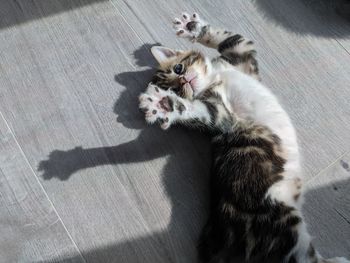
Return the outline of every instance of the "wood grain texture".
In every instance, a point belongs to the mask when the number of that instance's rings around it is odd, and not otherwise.
[[[63,260],[70,257],[75,259],[71,262],[84,262],[83,258],[67,232],[52,205],[22,153],[17,143],[6,122],[0,113],[0,248],[0,262],[50,262],[53,260]]]
[[[272,1],[268,3],[268,12],[276,12],[283,17],[284,24],[279,24],[265,13],[258,1],[223,1],[218,5],[208,1],[158,1],[132,0],[90,1],[19,0],[11,2],[0,1],[0,10],[8,10],[1,21],[0,41],[0,108],[11,127],[30,164],[40,174],[40,181],[57,211],[65,227],[87,262],[194,262],[196,257],[196,241],[201,228],[206,219],[208,200],[209,140],[203,135],[177,128],[164,132],[157,127],[146,126],[142,115],[137,108],[137,96],[144,89],[152,74],[155,64],[149,52],[150,47],[157,43],[176,48],[192,48],[191,43],[175,38],[171,25],[172,18],[184,10],[196,10],[211,23],[248,36],[257,43],[263,80],[278,96],[296,125],[303,154],[306,178],[311,179],[349,149],[350,114],[347,101],[350,91],[347,87],[350,77],[349,55],[339,43],[339,32],[328,25],[321,35],[311,30],[320,26],[318,18],[311,9],[304,8],[304,1]],[[335,252],[344,256],[349,250],[342,236],[338,242],[328,243],[322,237],[316,240],[324,254]],[[311,230],[317,236],[319,230],[311,217],[324,212],[313,203],[314,209],[306,208]],[[57,255],[57,260],[81,260],[80,254]],[[319,194],[330,195],[329,191],[318,191],[315,185],[308,199],[317,200]],[[341,41],[347,41],[348,28],[341,29]],[[331,210],[327,210],[327,218],[341,219]],[[310,30],[299,34],[296,30],[306,24]],[[215,51],[193,46],[214,56]],[[339,201],[338,208],[343,210],[345,205]],[[293,30],[286,28],[290,24],[295,25]],[[25,220],[18,214],[11,217]],[[339,231],[347,225],[340,224]],[[330,233],[331,229],[325,228],[325,233]]]

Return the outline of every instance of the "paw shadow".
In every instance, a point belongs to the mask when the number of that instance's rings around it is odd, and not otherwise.
[[[122,123],[124,127],[132,129],[142,129],[146,128],[143,114],[141,114],[138,108],[138,97],[142,91],[144,91],[151,79],[155,71],[157,65],[153,57],[150,52],[151,47],[161,45],[159,42],[155,44],[145,44],[135,51],[134,50],[134,54],[135,64],[139,67],[143,68],[143,70],[137,71],[123,72],[115,75],[114,80],[118,83],[127,88],[120,96],[114,105],[113,111],[117,116],[117,122]]]
[[[86,148],[79,146],[67,151],[55,150],[50,153],[47,160],[40,161],[38,168],[45,180],[56,178],[60,180],[67,180],[78,171],[99,166],[145,162],[167,156],[167,161],[162,171],[162,184],[172,208],[170,223],[164,231],[133,239],[111,246],[107,254],[106,250],[97,251],[92,254],[83,255],[89,257],[91,262],[106,262],[112,258],[129,257],[125,262],[136,262],[141,256],[125,253],[125,247],[136,247],[141,250],[140,255],[148,254],[149,260],[143,262],[164,262],[164,259],[177,258],[179,254],[184,262],[196,262],[196,241],[202,226],[207,217],[209,168],[210,160],[210,145],[209,138],[205,135],[181,129],[173,128],[165,132],[155,126],[147,126],[144,119],[144,114],[138,110],[138,96],[145,89],[153,74],[156,64],[150,52],[151,44],[145,44],[134,52],[135,63],[141,70],[129,72],[123,72],[115,75],[114,80],[126,88],[121,94],[115,103],[113,108],[117,121],[127,128],[140,130],[139,136],[134,140],[118,145],[106,147]],[[154,251],[154,247],[161,245],[165,255],[159,258],[159,251]]]

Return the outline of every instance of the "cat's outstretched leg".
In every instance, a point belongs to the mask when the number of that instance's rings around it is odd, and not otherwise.
[[[199,17],[199,16],[196,12],[191,16],[184,12],[180,18],[175,18],[173,22],[176,33],[179,37],[187,38],[193,42],[197,42],[209,47],[217,49],[222,54],[220,58],[235,66],[240,70],[247,74],[259,79],[259,74],[257,61],[255,58],[256,53],[254,45],[252,41],[238,34],[235,34],[229,31],[213,27]]]

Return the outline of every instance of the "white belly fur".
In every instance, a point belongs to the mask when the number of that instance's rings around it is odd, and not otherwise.
[[[234,69],[229,69],[218,73],[225,84],[227,97],[233,110],[241,119],[252,119],[255,123],[264,125],[270,128],[281,140],[282,147],[286,161],[283,174],[284,179],[270,188],[267,194],[274,200],[286,203],[287,205],[301,207],[301,201],[296,202],[294,197],[296,190],[293,186],[295,180],[301,177],[299,154],[296,133],[291,121],[289,117],[270,90],[264,86],[258,81]]]

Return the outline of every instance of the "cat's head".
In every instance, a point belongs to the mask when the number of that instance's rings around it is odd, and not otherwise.
[[[157,46],[151,49],[152,54],[159,63],[159,67],[155,75],[151,81],[162,89],[171,89],[178,95],[184,98],[191,99],[203,90],[207,85],[207,83],[211,69],[211,62],[198,51],[185,51],[173,50],[165,47]]]

